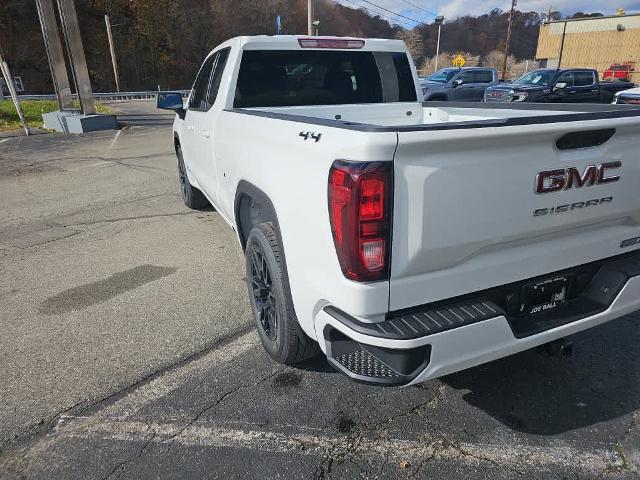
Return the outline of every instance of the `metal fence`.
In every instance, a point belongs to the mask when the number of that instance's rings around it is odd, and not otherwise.
[[[154,99],[158,93],[157,91],[138,91],[136,92],[117,92],[97,93],[93,93],[93,98],[100,101],[119,100],[133,100]],[[20,95],[17,97],[21,100],[56,100],[56,94],[43,94],[41,95]],[[171,90],[181,94],[185,98],[189,95],[190,90]],[[72,98],[77,101],[77,96],[75,93]]]

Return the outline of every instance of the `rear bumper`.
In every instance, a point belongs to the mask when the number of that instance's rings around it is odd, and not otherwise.
[[[474,323],[454,327],[437,333],[405,339],[383,338],[360,331],[329,307],[321,310],[316,318],[316,331],[322,348],[333,365],[351,378],[372,383],[403,385],[415,384],[488,362],[556,340],[605,323],[640,309],[640,276],[634,276],[627,279],[606,309],[599,312],[523,338],[516,337],[504,312],[500,311],[490,318],[484,318]],[[367,377],[368,370],[351,372],[344,360],[355,358],[360,362],[355,367],[367,365],[376,367],[377,362],[390,365],[386,360],[393,352],[399,359],[393,360],[404,367],[403,371],[383,379]],[[352,355],[344,357],[345,348],[358,350]],[[343,341],[339,348],[333,347],[336,337]],[[344,344],[345,337],[350,341],[350,345]],[[339,359],[336,351],[343,354]],[[414,358],[423,355],[422,360]],[[382,350],[383,356],[377,355]]]

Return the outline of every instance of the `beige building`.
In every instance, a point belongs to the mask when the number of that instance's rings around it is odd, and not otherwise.
[[[635,62],[636,70],[632,76],[633,81],[640,83],[640,13],[614,16],[553,21],[541,24],[536,56],[543,66],[554,68],[559,67],[580,67],[597,69],[600,75],[612,64],[617,63]],[[564,31],[564,45],[561,44]]]

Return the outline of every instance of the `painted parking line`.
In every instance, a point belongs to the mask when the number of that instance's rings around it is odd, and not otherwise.
[[[124,418],[129,418],[146,406],[165,397],[191,379],[201,379],[204,372],[210,372],[213,367],[218,368],[223,365],[234,360],[259,345],[259,339],[256,333],[252,330],[218,349],[213,350],[202,357],[174,370],[168,372],[141,386],[126,396],[100,411],[99,417],[111,417],[116,416]]]
[[[152,434],[151,443],[160,444],[168,440],[185,447],[209,447],[245,449],[262,453],[296,453],[302,455],[323,455],[328,451],[347,450],[353,455],[378,458],[389,457],[397,460],[418,461],[425,458],[475,465],[486,462],[517,472],[536,470],[543,464],[546,468],[566,468],[568,461],[575,472],[592,479],[602,472],[639,455],[638,451],[625,450],[626,459],[621,459],[614,450],[600,449],[586,450],[565,442],[557,441],[548,446],[543,446],[513,443],[498,444],[472,443],[465,442],[456,444],[436,438],[424,438],[419,441],[388,438],[369,438],[359,435],[356,447],[353,438],[346,436],[334,436],[323,434],[321,430],[289,425],[282,426],[270,425],[270,429],[259,429],[254,425],[226,425],[199,421],[191,425],[184,422],[108,421],[88,427],[76,428],[66,433],[69,437],[87,440],[127,442],[148,442]],[[281,429],[287,432],[277,432],[273,429]]]

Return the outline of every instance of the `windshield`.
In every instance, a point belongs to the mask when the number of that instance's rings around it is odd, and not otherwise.
[[[513,83],[515,84],[524,85],[548,86],[551,82],[553,78],[555,72],[550,70],[539,70],[537,71],[533,71],[522,76]]]
[[[433,82],[446,83],[452,79],[459,70],[460,69],[454,69],[448,68],[450,69],[443,69],[436,72],[427,78],[427,80]]]

